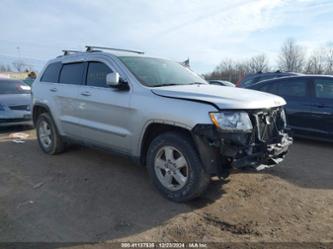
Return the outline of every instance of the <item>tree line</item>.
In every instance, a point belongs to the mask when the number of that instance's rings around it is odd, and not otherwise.
[[[32,65],[27,64],[22,60],[17,60],[13,62],[11,63],[13,64],[0,64],[0,72],[12,72],[13,70],[17,72],[33,71],[33,69]]]
[[[278,56],[276,66],[272,67],[269,63],[268,57],[264,54],[257,55],[243,61],[236,61],[229,58],[223,59],[219,65],[211,72],[203,75],[207,79],[213,79],[226,80],[234,83],[236,82],[247,74],[261,72],[277,71],[290,72],[294,72],[310,74],[333,74],[333,47],[327,46],[314,50],[307,58],[305,48],[297,44],[296,40],[289,38],[282,45]]]

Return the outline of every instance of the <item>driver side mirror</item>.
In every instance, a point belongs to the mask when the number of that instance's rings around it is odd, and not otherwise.
[[[119,73],[115,72],[113,72],[106,75],[106,84],[111,87],[116,88],[120,90],[125,91],[129,90],[129,86],[128,83],[121,78],[120,77]]]
[[[106,84],[112,87],[115,87],[119,85],[120,81],[120,77],[119,73],[115,72],[113,72],[106,75]]]

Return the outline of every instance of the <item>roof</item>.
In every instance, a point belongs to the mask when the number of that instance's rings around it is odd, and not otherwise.
[[[286,79],[303,78],[332,78],[333,80],[333,75],[327,75],[309,74],[299,74],[301,75],[297,75],[282,77],[276,78],[264,80],[258,82],[253,85],[249,86],[249,87],[257,85],[264,84],[268,82],[272,82],[279,81],[282,79]]]

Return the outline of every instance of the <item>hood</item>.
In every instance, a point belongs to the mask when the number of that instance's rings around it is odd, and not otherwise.
[[[195,85],[181,85],[160,87],[152,89],[153,93],[160,96],[166,97],[183,99],[210,103],[216,106],[220,109],[257,109],[270,108],[285,105],[286,103],[284,99],[278,96],[266,93],[253,90],[238,88],[222,86],[199,84]]]
[[[26,105],[30,105],[31,103],[31,94],[0,94],[0,104],[3,104],[7,106],[13,106]]]

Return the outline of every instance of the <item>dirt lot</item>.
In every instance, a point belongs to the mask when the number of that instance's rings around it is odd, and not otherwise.
[[[217,180],[213,181],[207,192],[202,198],[186,204],[176,204],[163,199],[153,188],[144,169],[126,159],[91,149],[78,146],[73,147],[63,154],[55,156],[48,156],[42,153],[37,144],[34,131],[30,130],[22,131],[30,135],[23,143],[14,143],[10,134],[18,130],[7,130],[0,133],[0,242],[21,241],[43,241],[80,242],[117,240],[122,241],[243,241],[296,241],[300,242],[333,241],[333,144],[303,140],[297,140],[293,146],[288,157],[282,165],[261,173],[235,172],[224,182]]]

